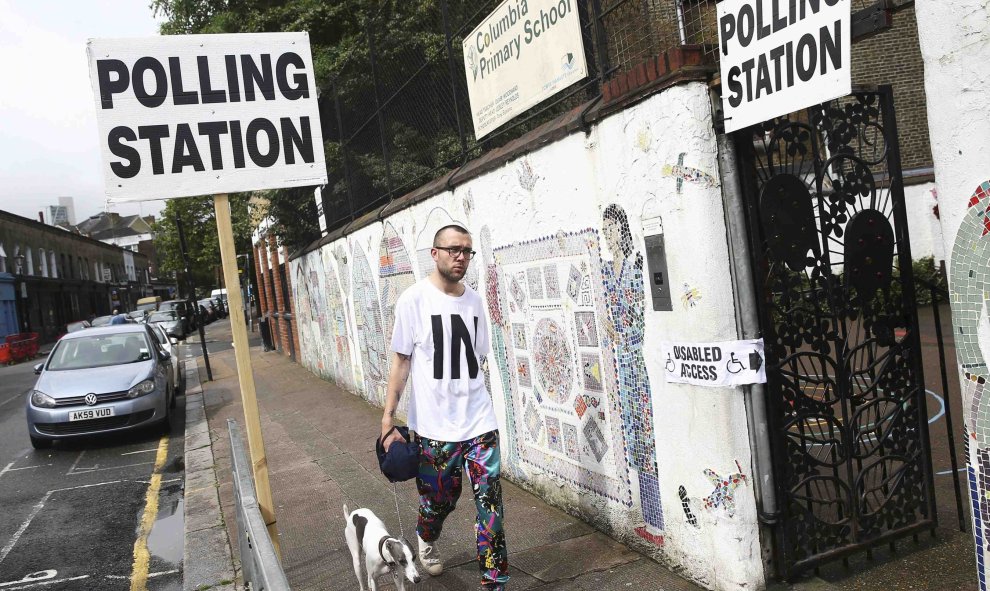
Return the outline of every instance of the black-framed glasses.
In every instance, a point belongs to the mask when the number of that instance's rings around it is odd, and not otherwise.
[[[463,256],[465,260],[471,260],[477,252],[469,248],[446,247],[438,246],[434,246],[435,249],[446,251],[448,255],[455,259]]]

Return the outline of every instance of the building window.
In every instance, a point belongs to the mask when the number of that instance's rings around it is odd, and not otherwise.
[[[6,259],[7,255],[1,242],[0,245],[0,273],[7,273],[7,264]]]
[[[58,268],[56,265],[56,256],[54,251],[49,251],[49,260],[50,276],[54,278],[59,278]],[[63,269],[64,272],[64,266]]]
[[[48,277],[48,270],[47,257],[44,249],[40,248],[38,249],[39,267],[39,272],[42,277]]]
[[[34,276],[34,265],[33,260],[32,249],[28,248],[26,250],[26,269],[24,270],[24,274]]]

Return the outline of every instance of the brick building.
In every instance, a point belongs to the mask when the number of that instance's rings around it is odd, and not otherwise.
[[[295,360],[300,349],[298,331],[295,324],[291,277],[289,273],[289,254],[284,246],[278,246],[275,236],[270,233],[267,219],[256,219],[256,229],[252,237],[253,257],[258,288],[258,303],[262,321],[266,321],[275,349]],[[252,206],[253,211],[263,210],[263,204],[255,202]]]
[[[138,299],[151,294],[148,256],[0,210],[0,273],[8,276],[15,289],[17,325],[13,331],[38,332],[43,341],[52,341],[64,332],[66,323],[96,315],[109,314],[113,308],[132,310]]]

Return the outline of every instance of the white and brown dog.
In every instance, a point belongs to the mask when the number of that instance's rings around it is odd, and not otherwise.
[[[352,557],[355,574],[359,582],[361,591],[377,591],[376,578],[390,571],[397,590],[404,591],[406,578],[413,583],[418,583],[421,577],[415,565],[413,549],[407,541],[389,535],[384,523],[369,509],[361,508],[351,512],[345,504],[343,508],[346,518],[345,538]],[[363,560],[368,578],[362,578],[361,565]]]

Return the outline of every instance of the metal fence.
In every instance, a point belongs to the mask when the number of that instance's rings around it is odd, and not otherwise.
[[[234,420],[228,418],[227,423],[230,438],[238,536],[239,554],[245,588],[254,591],[290,591],[288,581],[280,563],[260,510],[257,500],[250,460],[244,446],[239,426]]]
[[[496,0],[432,0],[409,2],[385,1],[376,13],[363,18],[364,35],[332,69],[331,89],[320,100],[330,177],[322,192],[322,212],[329,232],[422,185],[576,107],[600,97],[603,83],[678,45],[701,45],[713,56],[717,42],[715,0],[573,0],[579,13],[589,75],[548,101],[539,104],[479,141],[473,133],[463,64],[462,40],[500,3]],[[314,59],[334,59],[317,54]]]

